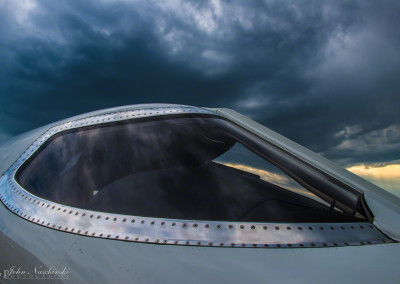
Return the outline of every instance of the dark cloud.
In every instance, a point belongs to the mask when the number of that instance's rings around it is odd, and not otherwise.
[[[230,107],[251,117],[271,128],[310,148],[344,164],[360,162],[384,162],[400,159],[400,145],[396,142],[400,134],[400,83],[398,79],[400,71],[400,5],[398,1],[336,1],[330,4],[319,1],[185,1],[40,1],[27,0],[23,1],[4,1],[0,3],[0,119],[0,139],[19,133],[55,120],[96,109],[127,104],[161,102],[216,107]]]

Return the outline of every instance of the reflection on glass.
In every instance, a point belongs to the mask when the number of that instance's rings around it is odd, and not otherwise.
[[[307,190],[296,182],[277,167],[269,163],[246,148],[241,143],[236,143],[232,148],[216,159],[214,161],[236,169],[254,174],[266,181],[300,194],[308,196],[325,204],[325,202],[314,194]]]
[[[355,217],[338,211],[320,202],[314,201],[317,197],[309,192],[268,162],[245,148],[242,144],[252,140],[240,131],[237,127],[222,119],[207,117],[163,117],[106,124],[82,128],[58,134],[40,148],[38,152],[26,162],[16,175],[20,184],[35,195],[66,205],[98,211],[140,216],[203,220],[269,222],[331,222],[358,221]],[[312,181],[310,176],[300,172],[304,178]],[[293,170],[302,171],[291,166]]]

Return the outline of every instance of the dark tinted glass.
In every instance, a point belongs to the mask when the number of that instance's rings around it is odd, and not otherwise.
[[[266,160],[252,152],[240,143],[235,143],[235,145],[222,155],[212,161],[246,172],[254,174],[263,180],[288,190],[298,193],[316,200],[321,203],[325,204],[329,206],[329,204],[302,186],[290,177],[283,171],[279,168],[268,162]]]
[[[355,221],[354,217],[340,212],[301,194],[296,193],[284,187],[270,182],[242,168],[215,162],[235,146],[242,144],[245,149],[261,153],[255,144],[250,143],[252,138],[243,134],[243,130],[224,120],[212,117],[171,117],[136,120],[84,128],[55,135],[31,158],[25,164],[18,174],[18,180],[22,186],[34,194],[49,200],[76,207],[99,211],[142,216],[169,218],[207,220],[296,222],[345,221]],[[293,180],[289,180],[293,184],[299,185]]]

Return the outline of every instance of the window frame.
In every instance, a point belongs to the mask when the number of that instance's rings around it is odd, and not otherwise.
[[[54,135],[59,132],[91,125],[95,125],[138,118],[188,114],[207,115],[224,118],[216,112],[202,108],[182,106],[156,107],[102,114],[65,122],[51,127],[38,138],[5,173],[0,179],[0,199],[7,208],[25,220],[53,229],[85,236],[127,241],[181,245],[208,246],[249,247],[319,247],[357,245],[388,242],[392,241],[378,231],[369,221],[353,223],[257,223],[217,221],[181,220],[134,216],[99,212],[71,207],[46,200],[29,193],[16,182],[16,174],[20,167],[44,144]]]

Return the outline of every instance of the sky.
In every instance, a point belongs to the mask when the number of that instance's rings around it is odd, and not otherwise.
[[[162,1],[108,0],[68,1],[0,0],[0,142],[10,137],[51,122],[85,112],[114,106],[143,103],[171,103],[211,107],[227,107],[246,115],[277,132],[373,181],[384,182],[384,187],[400,188],[400,25],[400,0],[312,1],[218,1],[189,1],[167,0]]]

